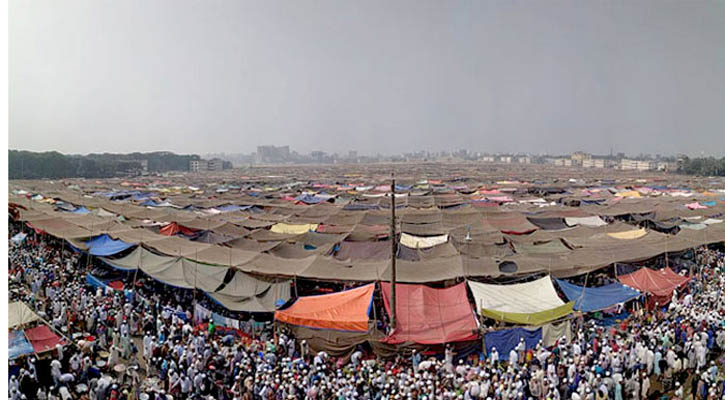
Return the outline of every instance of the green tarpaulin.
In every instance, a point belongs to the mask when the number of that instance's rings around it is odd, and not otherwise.
[[[519,313],[507,312],[485,309],[481,309],[481,314],[486,317],[496,320],[503,321],[509,323],[521,325],[539,325],[562,318],[572,312],[575,302],[570,302],[563,305],[551,309],[533,313]]]

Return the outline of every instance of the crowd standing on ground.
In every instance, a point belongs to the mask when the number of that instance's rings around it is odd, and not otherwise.
[[[375,399],[521,399],[560,400],[647,399],[665,392],[672,398],[716,399],[725,393],[719,358],[725,346],[724,253],[704,248],[696,250],[697,272],[687,287],[677,291],[668,307],[651,310],[638,306],[627,320],[606,328],[593,319],[579,325],[569,341],[562,337],[553,347],[526,349],[522,343],[509,353],[505,362],[495,348],[488,354],[474,353],[459,359],[450,345],[440,359],[413,351],[402,353],[392,360],[380,359],[358,348],[345,363],[323,352],[312,354],[306,342],[281,334],[273,341],[271,332],[250,336],[222,332],[213,324],[193,324],[191,299],[175,290],[152,293],[127,293],[92,288],[85,283],[87,269],[80,256],[52,239],[30,236],[22,245],[11,244],[9,258],[12,301],[24,301],[69,342],[50,353],[49,374],[39,374],[41,361],[35,355],[10,361],[9,398],[14,399],[85,399],[104,400],[188,398],[193,399]]]

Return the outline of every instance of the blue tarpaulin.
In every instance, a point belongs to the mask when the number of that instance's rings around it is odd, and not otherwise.
[[[23,330],[17,330],[15,331],[9,331],[9,347],[8,351],[9,359],[14,359],[20,356],[28,354],[33,354],[34,350],[32,345],[26,338]]]
[[[542,339],[542,328],[531,329],[519,328],[508,329],[486,333],[484,337],[487,355],[491,353],[493,347],[495,347],[501,360],[508,360],[510,351],[516,347],[523,337],[527,349],[533,349]]]
[[[96,237],[86,242],[90,254],[97,256],[108,256],[116,254],[129,248],[135,245],[118,240],[115,240],[105,234]]]
[[[75,209],[72,213],[79,214],[86,214],[90,213],[90,209],[89,211],[86,207],[81,206],[81,207]]]
[[[599,311],[610,307],[633,299],[640,296],[640,292],[636,290],[623,285],[620,283],[614,283],[600,287],[587,288],[575,285],[563,280],[557,280],[557,283],[568,299],[575,302],[574,309],[578,311],[587,312]]]
[[[27,234],[22,232],[15,235],[11,238],[11,241],[16,244],[23,243],[27,236]]]
[[[230,204],[222,206],[215,208],[218,210],[224,212],[237,211],[241,211],[249,209],[253,206],[250,205],[242,206]]]

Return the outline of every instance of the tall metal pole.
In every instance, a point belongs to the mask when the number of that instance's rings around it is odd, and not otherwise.
[[[397,245],[396,233],[395,200],[395,181],[394,172],[391,175],[392,180],[391,189],[391,243],[392,259],[391,268],[392,266],[391,275],[391,325],[392,329],[396,328],[397,321],[396,314],[396,286],[397,272],[396,267]]]

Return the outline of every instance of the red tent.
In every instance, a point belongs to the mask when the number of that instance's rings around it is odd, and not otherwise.
[[[677,274],[669,268],[665,268],[661,270],[654,270],[644,267],[632,273],[618,277],[621,283],[638,290],[652,295],[658,297],[660,304],[666,304],[670,299],[674,290],[691,279],[686,276],[681,276]]]
[[[177,222],[172,222],[161,228],[159,233],[162,235],[171,236],[181,233],[185,235],[192,235],[198,231],[198,230],[185,227],[176,223]]]
[[[347,331],[357,331],[364,332],[368,330],[369,317],[368,313],[372,304],[372,298],[375,286],[373,283],[357,288],[331,294],[299,297],[289,308],[275,312],[275,319],[289,324],[320,329],[329,329]]]
[[[45,325],[41,325],[31,329],[25,330],[26,337],[32,345],[35,353],[39,353],[56,349],[55,348],[56,344],[61,344],[64,342],[61,338],[51,331],[49,327]]]
[[[384,341],[394,344],[408,342],[413,342],[423,344],[437,344],[461,341],[473,340],[477,338],[478,325],[468,299],[465,282],[443,289],[437,289],[415,284],[396,284],[397,297],[396,301],[397,319],[397,329]],[[390,304],[391,288],[390,283],[381,282],[386,310],[390,314]]]

